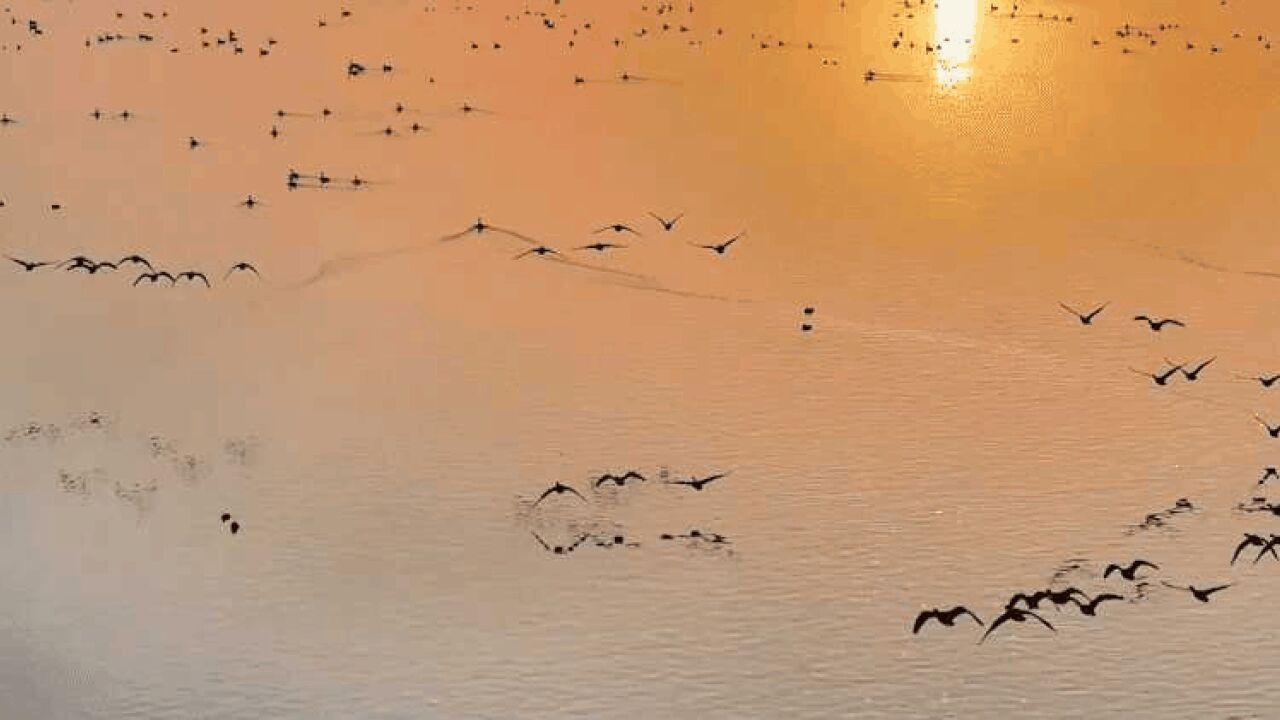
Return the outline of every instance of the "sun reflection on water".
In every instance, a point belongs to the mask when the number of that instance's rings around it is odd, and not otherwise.
[[[978,0],[936,0],[934,38],[936,61],[934,70],[937,84],[946,87],[951,87],[969,79],[972,74],[971,60],[973,44],[976,39],[977,24],[979,15]]]

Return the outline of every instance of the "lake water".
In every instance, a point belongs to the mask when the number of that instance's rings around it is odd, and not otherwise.
[[[1227,563],[1243,532],[1280,532],[1275,517],[1233,511],[1280,452],[1253,416],[1280,422],[1278,399],[1244,376],[1280,371],[1273,303],[1280,267],[1274,222],[1280,184],[1280,51],[1266,49],[1280,10],[1248,2],[1023,3],[1016,18],[978,2],[699,2],[668,7],[581,2],[350,3],[200,3],[172,6],[19,1],[0,30],[0,109],[17,122],[0,127],[0,224],[6,254],[33,259],[148,257],[160,268],[205,270],[213,286],[131,286],[133,271],[0,273],[4,392],[0,419],[0,715],[15,718],[393,718],[1268,717],[1280,638],[1267,631],[1265,610],[1280,585],[1274,561]],[[919,609],[965,603],[990,622],[1012,592],[1044,587],[1062,565],[1081,565],[1059,581],[1134,596],[1133,584],[1100,578],[1104,565],[1142,557],[1160,564],[1145,598],[1102,605],[1096,617],[1046,611],[1059,632],[1010,623],[981,645],[972,625],[909,631]],[[1159,387],[1131,372],[1217,356],[1199,380]],[[477,218],[558,248],[563,258],[514,257],[532,246],[502,231],[458,236]],[[1204,604],[1158,583],[1234,586]],[[1132,527],[1182,497],[1197,508],[1145,530]],[[594,477],[631,468],[649,482],[590,489]],[[1140,311],[1186,322],[1155,334],[1129,319]],[[323,188],[286,188],[288,171],[335,178]],[[700,492],[661,481],[729,473]],[[1090,328],[1063,312],[1111,302]],[[532,501],[556,480],[585,495]],[[696,530],[723,534],[729,542],[659,538]],[[599,254],[573,248],[601,241],[628,245]],[[648,213],[685,216],[667,233]],[[723,255],[699,248],[744,233]],[[643,235],[592,231],[625,222]],[[241,260],[263,274],[223,274]]]

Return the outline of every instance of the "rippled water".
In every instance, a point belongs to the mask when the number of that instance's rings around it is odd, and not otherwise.
[[[1274,329],[1277,57],[1256,40],[1280,20],[1272,7],[1238,3],[1023,4],[1020,18],[972,4],[700,2],[662,16],[634,5],[356,3],[345,20],[334,6],[231,1],[168,8],[169,17],[145,21],[140,4],[16,3],[1,34],[0,109],[19,121],[0,129],[4,251],[33,259],[142,253],[171,269],[206,269],[214,288],[130,287],[128,277],[44,271],[0,274],[6,392],[0,407],[0,690],[5,717],[595,717],[1265,717],[1280,641],[1265,630],[1265,605],[1279,586],[1273,564],[1226,563],[1242,531],[1272,532],[1275,518],[1233,512],[1277,449],[1251,416],[1276,412],[1275,398],[1237,376],[1279,370]],[[1173,583],[1238,583],[1206,605],[1157,585],[1142,602],[1105,604],[1096,618],[1047,611],[1060,633],[1012,624],[979,647],[973,627],[909,632],[918,609],[964,602],[989,620],[1012,591],[1041,588],[1064,562],[1084,559],[1068,581],[1090,590],[1131,588],[1097,578],[1107,562],[1149,557]],[[438,242],[480,217],[571,252],[604,224],[627,221],[645,234],[582,266],[514,256],[529,246],[498,233]],[[1129,371],[1217,355],[1200,381],[1158,388]],[[285,189],[288,169],[370,181],[361,191]],[[536,540],[568,545],[583,532],[638,544],[548,554]],[[589,492],[593,477],[634,467],[651,482]],[[1153,334],[1127,319],[1138,311],[1183,318],[1189,327]],[[1131,527],[1185,496],[1198,508],[1152,530]],[[1089,329],[1056,306],[1113,302]],[[658,479],[730,473],[700,493]],[[725,534],[727,544],[658,539],[694,529]],[[557,479],[588,496],[531,502]],[[246,53],[199,45],[234,27]],[[98,33],[143,31],[157,42],[93,42]],[[694,247],[747,232],[722,258]],[[253,261],[265,279],[222,276],[238,260]],[[645,212],[687,216],[667,234]],[[563,13],[553,31],[522,9]],[[1115,37],[1126,21],[1159,38]],[[348,59],[367,63],[370,75],[346,78]],[[233,537],[218,520],[226,510],[244,527]]]

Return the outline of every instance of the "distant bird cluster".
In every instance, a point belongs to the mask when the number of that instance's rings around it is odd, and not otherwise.
[[[190,270],[175,272],[164,270],[156,270],[150,261],[140,255],[132,254],[118,260],[95,260],[83,255],[78,255],[63,261],[36,261],[7,256],[9,260],[23,271],[29,273],[45,268],[61,269],[67,272],[78,272],[93,276],[102,271],[119,271],[125,268],[143,269],[134,278],[132,285],[149,284],[168,282],[171,287],[186,283],[199,283],[211,288],[212,284],[206,274],[202,271]],[[234,273],[250,273],[257,277],[261,276],[254,266],[246,262],[239,262],[232,265],[223,276],[223,280],[229,279]]]

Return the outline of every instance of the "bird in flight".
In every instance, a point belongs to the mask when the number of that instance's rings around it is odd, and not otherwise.
[[[669,219],[660,216],[652,212],[647,213],[657,221],[658,221],[665,231],[669,232],[673,230],[675,226],[683,217],[685,213],[681,213]]]
[[[522,241],[530,245],[538,245],[539,241],[518,232],[489,224],[477,217],[477,221],[464,230],[440,238],[441,242],[454,241],[471,234],[481,235],[487,232],[493,232],[503,234]]]
[[[54,264],[52,262],[40,261],[29,261],[23,260],[7,255],[5,256],[9,260],[23,268],[24,271],[31,272],[39,268]]]
[[[1078,600],[1075,601],[1082,615],[1095,616],[1098,606],[1103,602],[1110,600],[1124,600],[1123,596],[1112,593],[1101,593],[1086,603],[1082,603]]]
[[[628,246],[604,242],[599,242],[593,244],[582,246],[575,249],[580,250],[593,250],[599,252],[603,252],[610,249],[620,249]]]
[[[1037,614],[1029,610],[1007,607],[1001,615],[994,620],[980,639],[978,644],[981,644],[993,633],[1000,627],[1008,622],[1015,622],[1020,623],[1025,622],[1028,618],[1032,618],[1038,621],[1052,631],[1056,632],[1056,629],[1046,620]]]
[[[1269,545],[1268,540],[1258,535],[1250,533],[1245,533],[1242,540],[1236,548],[1232,556],[1230,564],[1234,564],[1243,550],[1248,547],[1260,547],[1264,549],[1259,555],[1266,552]]]
[[[535,254],[539,256],[544,256],[550,254],[559,254],[558,250],[543,245],[539,245],[516,255],[513,259],[520,259],[531,254]]]
[[[1059,302],[1060,307],[1078,318],[1082,325],[1091,325],[1095,317],[1101,313],[1109,304],[1109,302],[1103,304],[1097,307],[1087,314],[1083,314],[1072,308],[1064,303]]]
[[[117,264],[105,261],[100,262],[84,261],[77,259],[67,266],[66,270],[71,271],[79,269],[84,270],[90,274],[95,274],[100,270],[104,268],[111,270],[117,269]]]
[[[593,234],[597,234],[610,231],[617,233],[621,233],[628,232],[638,236],[642,235],[641,234],[626,224],[616,223],[601,227],[593,231]]]
[[[249,195],[246,199],[239,204],[240,206],[252,209],[258,205],[263,204],[252,195]]]
[[[1119,572],[1122,577],[1126,580],[1132,581],[1136,579],[1136,573],[1143,567],[1148,567],[1154,570],[1159,570],[1159,566],[1146,560],[1138,559],[1134,559],[1126,568],[1114,563],[1108,565],[1103,574],[1103,579],[1107,578],[1114,572]]]
[[[149,261],[141,256],[136,254],[132,254],[121,259],[118,263],[119,265],[130,264],[140,265],[146,267],[150,272],[155,270]]]
[[[1258,485],[1263,485],[1270,479],[1280,479],[1280,471],[1275,467],[1265,467],[1262,475],[1258,482]]]
[[[1176,319],[1170,318],[1153,318],[1146,315],[1138,315],[1133,318],[1134,321],[1146,321],[1151,331],[1155,332],[1159,332],[1167,325],[1172,325],[1178,327],[1185,327],[1184,323]]]
[[[594,481],[593,486],[597,488],[608,482],[613,482],[616,486],[621,487],[625,485],[628,480],[648,481],[645,477],[636,471],[630,470],[620,475],[616,475],[609,473],[602,475]]]
[[[165,271],[158,272],[149,272],[140,274],[133,283],[133,286],[136,286],[142,282],[147,281],[153,284],[162,279],[168,279],[172,285],[176,284],[176,278],[171,274]]]
[[[208,287],[212,287],[207,277],[203,272],[195,271],[185,271],[178,274],[175,279],[175,285],[177,281],[187,280],[194,282],[198,280],[204,283]]]
[[[1184,364],[1177,364],[1176,367],[1179,367],[1186,381],[1190,382],[1194,382],[1198,379],[1199,375],[1205,368],[1216,360],[1216,355],[1200,363],[1192,369],[1188,370]],[[1166,357],[1165,361],[1171,365],[1176,365]]]
[[[531,533],[542,547],[547,551],[559,555],[570,553],[577,549],[582,543],[590,537],[589,534],[581,534],[571,543],[567,545],[549,545],[538,533],[531,531]]]
[[[1251,378],[1246,378],[1249,379],[1256,380],[1263,388],[1270,388],[1280,380],[1280,373],[1268,376],[1255,376]]]
[[[1156,374],[1144,372],[1130,367],[1131,372],[1150,378],[1157,386],[1165,386],[1171,377],[1183,369],[1181,365],[1175,365],[1164,372]]]
[[[585,502],[586,498],[576,490],[558,481],[543,492],[535,502],[535,506],[539,504],[548,497],[552,495],[558,495],[566,493],[570,493],[574,495]]]
[[[236,272],[251,272],[256,276],[261,277],[259,272],[252,264],[245,262],[238,262],[229,269],[224,277],[224,280]]]
[[[697,247],[710,250],[720,255],[725,254],[729,247],[739,240],[744,234],[740,233],[719,244],[693,244]]]
[[[1280,425],[1272,426],[1259,416],[1255,415],[1255,419],[1264,427],[1270,437],[1280,439]]]
[[[730,473],[721,473],[702,478],[692,477],[687,480],[667,481],[667,484],[685,485],[691,487],[697,491],[701,491],[709,484],[725,477]]]
[[[1276,545],[1280,543],[1280,535],[1272,534],[1271,538],[1264,544],[1254,560],[1254,564],[1258,563],[1267,553],[1270,553],[1274,559],[1280,561],[1280,555],[1276,551]]]
[[[1203,603],[1208,603],[1213,594],[1230,587],[1232,584],[1227,584],[1201,589],[1191,586],[1180,586],[1161,581],[1165,586],[1174,589],[1185,590],[1189,592],[1198,600]]]
[[[967,616],[971,618],[980,626],[984,626],[983,621],[975,614],[964,606],[956,606],[947,610],[933,609],[920,612],[915,619],[912,630],[912,634],[918,634],[926,623],[931,619],[947,627],[953,627],[960,616]]]

